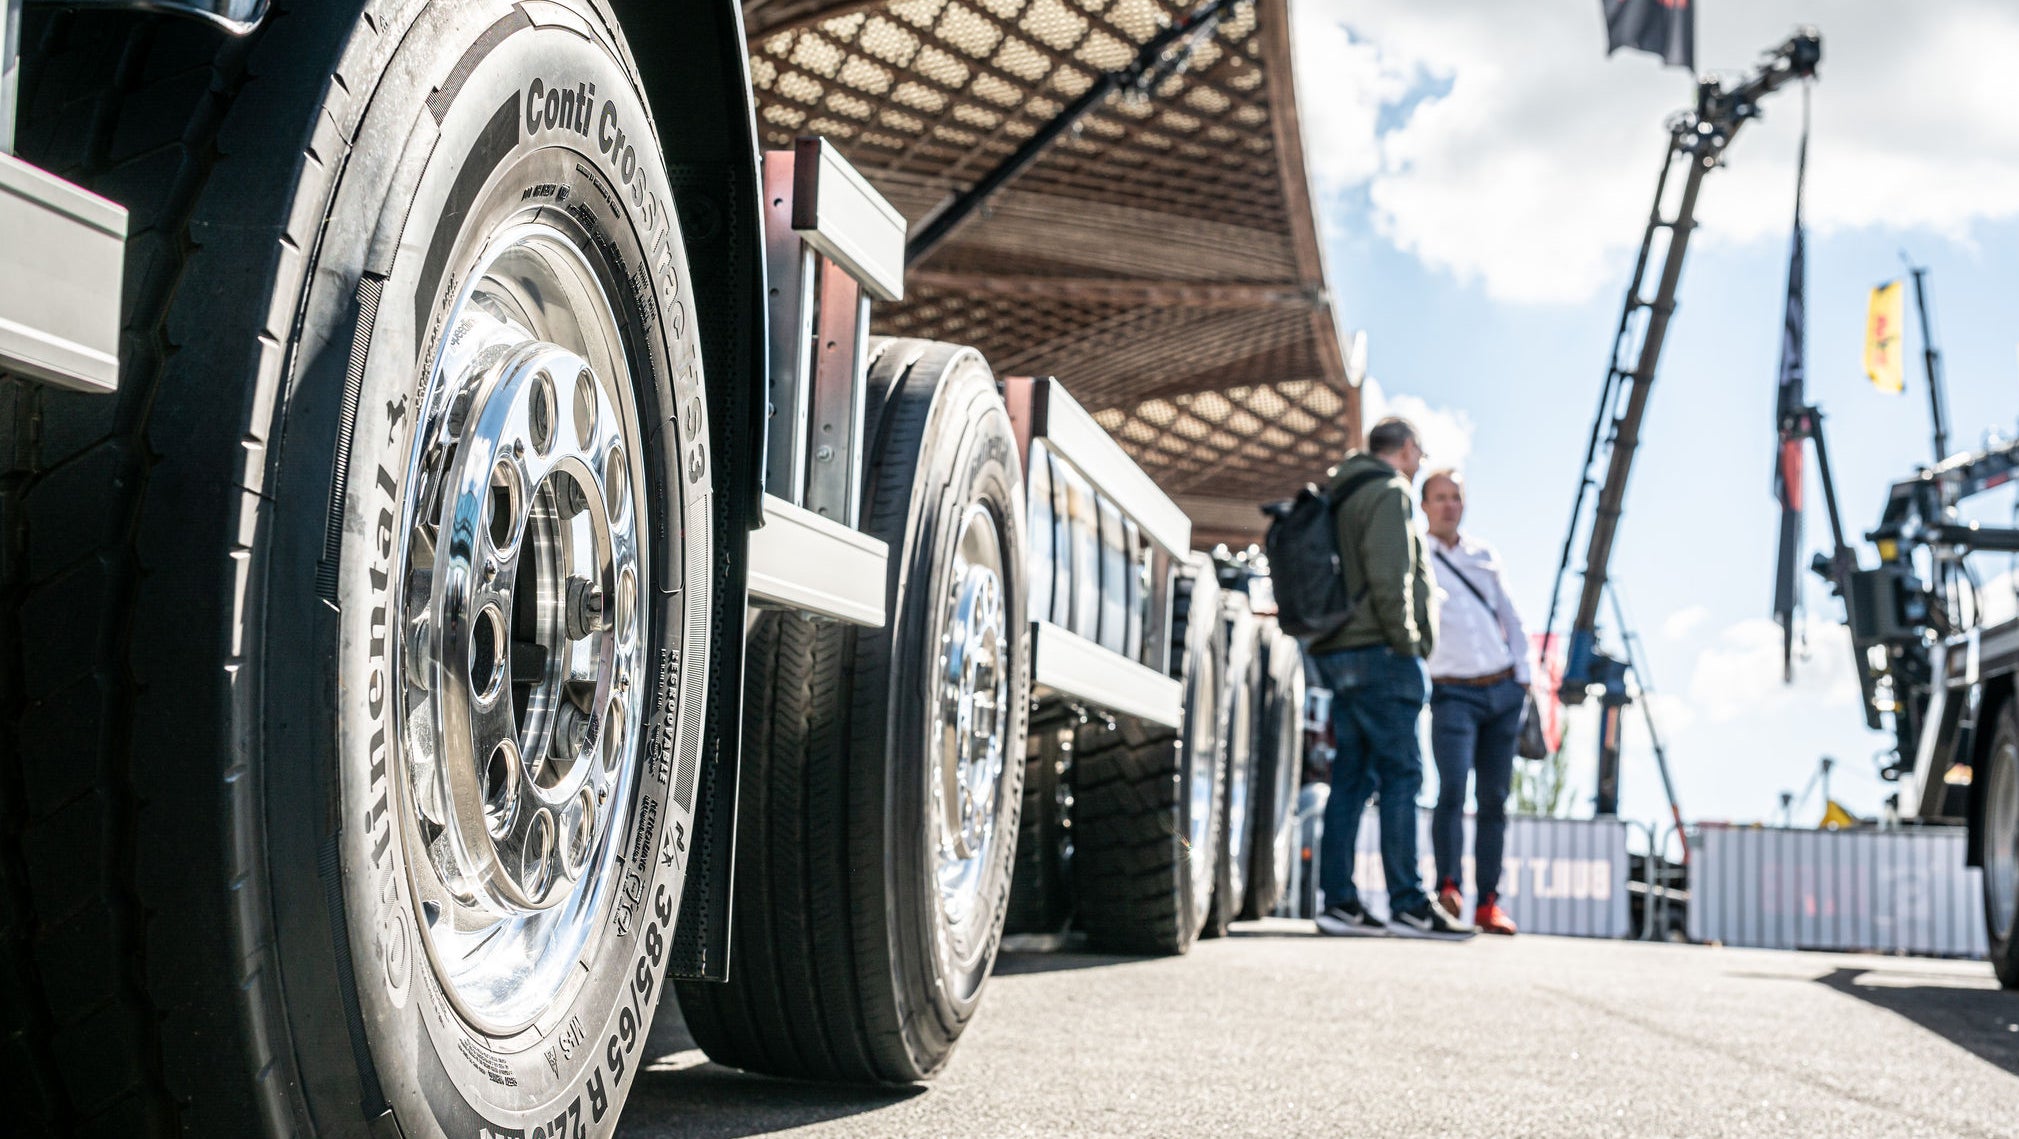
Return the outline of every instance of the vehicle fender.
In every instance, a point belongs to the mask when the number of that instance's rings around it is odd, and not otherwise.
[[[687,881],[671,953],[670,975],[695,980],[727,979],[733,840],[741,734],[748,533],[761,517],[767,352],[760,160],[742,17],[735,0],[608,0],[643,78],[673,188],[694,283],[707,397],[714,476],[714,604],[707,726]]]

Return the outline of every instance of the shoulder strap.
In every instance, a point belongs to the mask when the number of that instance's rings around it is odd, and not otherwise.
[[[1485,607],[1498,619],[1500,614],[1497,605],[1487,598],[1483,591],[1445,555],[1441,549],[1433,549],[1433,555],[1451,571],[1458,579],[1479,601]]]
[[[1359,489],[1373,482],[1391,477],[1388,472],[1377,470],[1366,470],[1358,473],[1345,480],[1331,500],[1330,507],[1335,512]]]

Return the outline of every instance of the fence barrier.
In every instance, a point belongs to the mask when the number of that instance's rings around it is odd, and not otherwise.
[[[1626,825],[1616,819],[1575,820],[1510,815],[1506,837],[1499,902],[1525,932],[1623,939],[1630,933]],[[1323,784],[1306,785],[1299,799],[1299,843],[1313,861],[1294,860],[1292,888],[1286,892],[1285,916],[1311,917],[1320,903],[1313,883],[1327,793]],[[1354,881],[1364,905],[1377,915],[1387,912],[1387,891],[1379,847],[1378,816],[1370,807],[1357,834]],[[1417,816],[1420,881],[1434,887],[1435,873],[1429,838],[1430,811],[1419,807]],[[1472,856],[1476,820],[1465,816],[1461,881],[1469,907],[1474,904]]]
[[[1963,828],[1927,827],[1893,830],[1819,831],[1704,825],[1689,837],[1693,859],[1688,924],[1690,939],[1750,947],[1863,951],[1980,958],[1987,952],[1981,909],[1981,871],[1964,866],[1966,834]]]

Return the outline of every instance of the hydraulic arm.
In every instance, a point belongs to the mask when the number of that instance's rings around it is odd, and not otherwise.
[[[1757,71],[1730,88],[1711,78],[1699,83],[1697,107],[1671,119],[1669,143],[1633,275],[1618,324],[1609,368],[1588,442],[1582,475],[1561,555],[1547,628],[1553,631],[1557,600],[1583,520],[1588,491],[1598,488],[1588,532],[1582,586],[1572,620],[1560,697],[1568,704],[1580,704],[1595,690],[1601,701],[1602,717],[1596,813],[1617,813],[1621,715],[1631,699],[1626,683],[1627,664],[1598,649],[1597,621],[1628,482],[1694,222],[1696,205],[1704,175],[1721,163],[1724,152],[1745,122],[1759,114],[1759,100],[1791,80],[1812,77],[1821,58],[1820,35],[1804,28],[1770,53]],[[1654,297],[1642,294],[1658,232],[1669,232]],[[1674,215],[1662,215],[1670,179],[1680,164],[1683,182]],[[1594,478],[1601,452],[1605,454],[1603,481]]]

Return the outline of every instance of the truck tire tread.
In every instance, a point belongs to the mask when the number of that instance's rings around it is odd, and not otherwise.
[[[120,392],[108,397],[63,391],[0,374],[0,645],[0,907],[0,1034],[7,1042],[4,1085],[27,1133],[163,1133],[184,1123],[192,1091],[162,1051],[164,1032],[231,1017],[231,1011],[205,1007],[177,952],[150,935],[158,913],[219,911],[237,870],[214,859],[224,843],[192,843],[192,860],[168,875],[141,854],[160,849],[143,831],[162,826],[158,811],[191,790],[163,793],[159,773],[138,768],[149,665],[137,657],[149,620],[142,593],[172,588],[153,559],[142,513],[159,457],[148,442],[149,414],[177,345],[167,314],[188,261],[200,248],[187,234],[201,192],[226,160],[215,141],[224,112],[240,90],[253,40],[232,41],[183,21],[118,14],[59,14],[26,22],[19,154],[44,168],[129,206]],[[209,793],[225,814],[234,768],[221,763]],[[240,1063],[226,1033],[204,1064]],[[234,964],[255,971],[259,954],[248,953]]]

